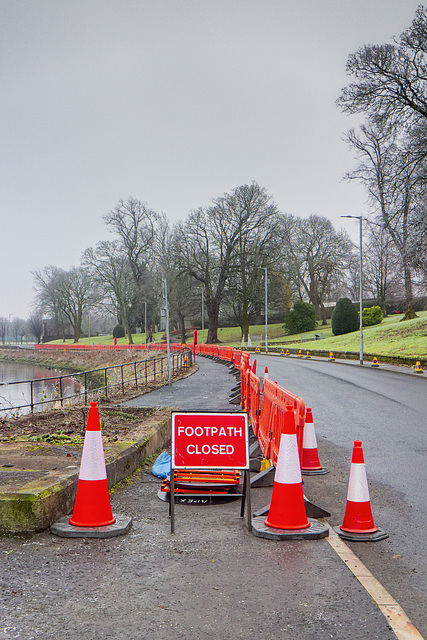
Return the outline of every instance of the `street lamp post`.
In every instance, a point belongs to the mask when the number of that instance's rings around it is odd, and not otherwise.
[[[147,304],[145,300],[144,302],[144,344],[146,347],[147,343]]]
[[[201,312],[202,316],[201,316],[202,336],[202,344],[204,344],[204,291],[202,286],[201,289]]]
[[[166,278],[163,278],[164,293],[164,297],[166,317],[166,324],[167,346],[167,355],[168,377],[168,384],[170,385],[172,380],[171,379],[171,364],[170,347],[169,324],[169,312],[168,299],[167,282]]]
[[[267,355],[268,351],[268,311],[267,307],[268,303],[267,274],[267,267],[260,267],[258,268],[264,270],[265,274],[265,352]]]
[[[360,326],[360,364],[363,365],[363,279],[362,275],[363,269],[362,244],[362,216],[343,215],[339,217],[346,218],[351,218],[359,220],[359,248],[360,252],[359,269],[359,294],[360,300],[359,304]]]

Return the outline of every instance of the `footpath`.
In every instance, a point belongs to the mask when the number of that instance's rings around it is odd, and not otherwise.
[[[345,563],[327,540],[274,541],[256,537],[246,529],[246,519],[239,518],[240,504],[238,500],[216,505],[175,505],[175,533],[171,535],[168,505],[156,496],[161,483],[147,468],[134,475],[132,482],[113,492],[110,502],[114,513],[133,517],[133,527],[126,536],[106,539],[57,538],[47,530],[27,537],[0,537],[1,570],[0,639],[18,638],[24,640],[59,638],[66,640],[89,639],[152,640],[225,640],[231,638],[250,640],[308,640],[334,638],[340,640],[395,640],[396,636],[383,613],[348,567],[356,563],[350,551]],[[126,406],[169,407],[184,411],[232,411],[240,408],[229,404],[229,395],[236,381],[222,364],[198,357],[199,369],[195,375],[128,402]],[[254,511],[269,503],[272,488],[252,489],[252,507]],[[370,576],[362,566],[355,570],[369,580]],[[419,638],[409,630],[399,638]],[[347,548],[342,542],[341,553]]]

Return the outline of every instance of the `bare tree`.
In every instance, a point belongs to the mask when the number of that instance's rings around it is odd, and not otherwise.
[[[425,84],[427,79],[427,13],[424,7],[420,5],[410,28],[403,32],[394,44],[376,45],[366,45],[348,57],[347,68],[348,74],[354,76],[355,80],[342,90],[338,104],[346,113],[364,113],[373,119],[389,123],[404,122],[410,119],[427,118],[427,101]]]
[[[156,268],[156,260],[160,252],[163,235],[167,233],[168,225],[165,217],[150,209],[145,202],[129,197],[126,201],[120,200],[116,207],[103,218],[110,229],[118,238],[119,242],[115,246],[115,251],[119,250],[127,260],[134,282],[136,294],[132,302],[133,306],[131,315],[136,317],[138,323],[142,325],[144,302],[148,302],[152,315],[160,299],[158,275],[155,274]]]
[[[306,219],[297,218],[288,214],[281,218],[281,236],[283,251],[283,260],[288,280],[293,280],[300,299],[306,299],[314,305],[317,315],[326,325],[326,314],[325,303],[332,288],[337,286],[337,282],[343,281],[344,272],[348,265],[354,246],[346,232],[335,230],[330,220],[324,217],[313,215]]]
[[[0,337],[3,345],[4,343],[5,345],[5,341],[9,326],[8,318],[4,317],[0,317]]]
[[[33,312],[27,321],[28,332],[33,335],[38,345],[41,342],[43,334],[43,322],[42,315],[37,312]]]
[[[88,268],[97,291],[99,305],[105,310],[115,315],[123,326],[128,337],[129,344],[133,344],[132,332],[130,324],[130,313],[136,297],[135,282],[127,258],[124,256],[119,241],[104,241],[97,244],[95,249],[90,248],[85,251],[82,257],[82,264]]]
[[[402,278],[399,271],[400,259],[390,235],[381,225],[368,223],[364,235],[367,241],[364,245],[363,253],[366,257],[364,262],[363,277],[363,282],[364,290],[375,298],[378,305],[382,308],[385,315],[387,314],[387,304],[392,296],[400,293]]]
[[[415,208],[424,195],[426,185],[419,170],[420,164],[420,157],[414,157],[409,147],[405,147],[405,139],[399,139],[396,130],[371,124],[362,126],[360,136],[352,129],[347,136],[348,143],[357,151],[359,162],[355,170],[346,175],[347,179],[358,179],[363,183],[367,190],[371,207],[378,217],[378,221],[389,234],[400,256],[404,277],[406,308],[411,311],[413,300],[411,244],[410,240]]]
[[[22,343],[27,330],[27,325],[26,321],[20,318],[14,318],[12,325],[13,334],[15,339],[16,344]]]
[[[211,343],[218,342],[219,315],[221,304],[227,291],[227,287],[232,274],[240,273],[240,276],[247,274],[246,264],[241,259],[244,251],[266,225],[277,213],[276,208],[267,192],[256,183],[249,185],[243,185],[233,190],[231,194],[226,194],[214,200],[210,208],[192,212],[185,223],[176,227],[176,246],[179,252],[178,259],[183,271],[192,277],[204,287],[206,307],[209,320],[207,342]],[[242,312],[247,315],[247,311],[242,305]]]
[[[67,271],[49,265],[42,270],[34,272],[36,296],[39,308],[62,321],[67,320],[72,327],[74,335],[74,343],[78,342],[81,334],[82,317],[84,313],[95,301],[95,297],[90,276],[86,269],[79,267],[74,267]]]

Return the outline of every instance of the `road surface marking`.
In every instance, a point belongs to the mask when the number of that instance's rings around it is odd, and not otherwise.
[[[396,636],[399,640],[423,640],[422,636],[397,602],[351,550],[328,523],[325,522],[329,528],[329,535],[326,539],[337,554],[343,561],[369,594],[386,618],[389,624]]]

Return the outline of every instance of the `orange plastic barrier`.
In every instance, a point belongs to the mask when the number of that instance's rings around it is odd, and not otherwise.
[[[273,463],[274,465],[278,456],[280,445],[281,425],[282,427],[285,412],[287,406],[292,406],[295,416],[295,423],[300,462],[302,461],[303,438],[305,419],[305,404],[303,400],[293,393],[279,386],[278,386],[276,399],[278,416],[277,422],[280,422],[280,428],[277,437],[273,433],[273,450],[274,456]]]
[[[249,370],[249,386],[249,415],[253,431],[255,435],[258,435],[259,428],[260,412],[260,378],[253,372]]]
[[[264,381],[263,390],[263,395],[258,434],[258,438],[261,449],[265,458],[270,459],[272,454],[273,421],[274,423],[277,391],[278,385],[268,378]]]
[[[295,422],[300,463],[302,459],[303,437],[305,418],[305,404],[303,400],[291,392],[283,388],[268,378],[264,380],[263,392],[263,396],[259,426],[258,437],[264,456],[272,461],[275,467],[278,457],[282,430],[287,406],[291,406],[295,416]]]
[[[236,368],[240,368],[241,363],[241,359],[242,353],[240,350],[234,349],[233,350],[233,361]]]
[[[241,370],[241,406],[242,410],[245,410],[247,405],[246,404],[247,390],[246,392],[248,381],[247,375],[248,369],[250,372],[250,354],[247,352],[242,352],[241,357],[240,372]]]
[[[165,343],[135,344],[105,345],[91,345],[75,343],[71,344],[67,343],[61,344],[37,344],[34,348],[38,350],[83,350],[87,351],[92,350],[140,350],[163,351],[167,351],[167,344]],[[185,348],[189,348],[188,345],[182,344],[174,343],[170,345],[170,351],[178,351]]]

